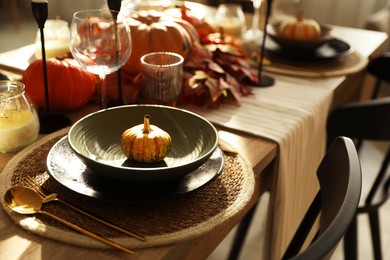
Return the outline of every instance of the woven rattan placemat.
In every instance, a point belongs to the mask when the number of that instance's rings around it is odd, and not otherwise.
[[[45,161],[48,151],[62,136],[66,135],[68,128],[47,136],[19,153],[7,164],[0,176],[0,191],[1,197],[11,187],[19,184],[22,177],[28,175],[33,177],[37,180],[48,190],[58,193],[61,198],[117,225],[145,236],[149,240],[145,244],[111,229],[76,212],[57,202],[48,203],[43,205],[43,209],[62,217],[95,233],[113,240],[125,246],[133,248],[143,248],[170,244],[180,241],[192,239],[208,232],[237,214],[248,202],[253,194],[254,188],[254,177],[252,169],[246,161],[238,154],[225,153],[225,166],[223,172],[215,179],[200,189],[171,200],[155,202],[124,204],[119,204],[100,201],[77,194],[55,182],[45,171]],[[106,248],[107,246],[82,235],[43,215],[26,216],[11,212],[2,202],[3,208],[13,221],[24,229],[36,234],[71,244],[88,247],[101,248]]]
[[[342,76],[355,73],[360,71],[365,68],[368,63],[368,59],[364,57],[354,50],[352,53],[336,59],[312,60],[302,60],[294,59],[296,60],[289,59],[289,60],[282,58],[278,57],[275,55],[270,57],[271,61],[271,65],[264,67],[264,71],[276,73],[284,75],[294,76],[311,77],[329,77]]]

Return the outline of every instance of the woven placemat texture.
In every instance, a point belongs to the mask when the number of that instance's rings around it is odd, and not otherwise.
[[[16,155],[7,165],[0,176],[0,191],[2,196],[12,186],[19,185],[23,176],[29,175],[39,182],[45,189],[54,192],[67,201],[89,212],[124,228],[144,236],[149,240],[145,243],[138,241],[88,218],[57,202],[45,203],[42,209],[55,214],[99,235],[109,238],[125,246],[136,248],[142,248],[169,244],[194,238],[211,231],[215,226],[220,225],[240,211],[248,202],[253,195],[254,187],[254,177],[252,169],[246,161],[238,154],[228,153],[224,155],[225,167],[222,173],[215,179],[200,189],[174,199],[156,202],[119,204],[96,200],[78,194],[64,187],[53,180],[46,172],[45,162],[48,151],[68,130],[64,129],[41,140]],[[107,246],[82,235],[43,215],[25,216],[11,212],[3,203],[3,208],[15,223],[27,230],[40,235],[64,242],[89,247],[106,248]]]
[[[265,66],[264,70],[285,75],[295,76],[312,77],[327,77],[342,76],[355,73],[361,71],[368,63],[368,59],[364,57],[356,51],[354,51],[347,55],[334,59],[312,60],[287,59],[279,57],[275,55],[270,56],[271,62],[271,66]]]

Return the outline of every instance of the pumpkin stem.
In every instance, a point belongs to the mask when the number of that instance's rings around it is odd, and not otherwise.
[[[152,130],[150,126],[150,120],[151,116],[148,114],[147,113],[144,117],[144,123],[143,134],[147,134],[151,132]]]
[[[298,21],[302,21],[304,17],[304,10],[300,10],[297,15],[297,19]]]

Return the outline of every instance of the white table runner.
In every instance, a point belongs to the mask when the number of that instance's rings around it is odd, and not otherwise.
[[[325,152],[326,128],[326,119],[333,95],[333,90],[343,81],[344,77],[320,79],[298,79],[278,75],[274,86],[263,88],[254,88],[254,95],[242,98],[242,103],[241,107],[223,104],[219,109],[211,110],[192,106],[184,107],[201,115],[213,123],[237,131],[273,140],[278,143],[280,149],[277,173],[277,183],[275,196],[274,215],[272,245],[272,259],[280,259],[280,253],[284,251],[310,201],[318,189],[316,170]],[[292,210],[295,214],[289,214]]]

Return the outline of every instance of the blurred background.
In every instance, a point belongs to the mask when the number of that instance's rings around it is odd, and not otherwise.
[[[317,20],[317,22],[357,28],[364,28],[381,31],[390,32],[390,0],[280,0],[274,0],[274,14],[280,13],[284,13],[288,15],[295,15],[298,9],[303,9],[305,13],[305,17]],[[16,47],[25,45],[34,41],[36,32],[36,25],[31,13],[30,0],[0,0],[0,36],[2,40],[0,43],[0,51],[10,50]],[[107,1],[103,0],[51,0],[49,3],[49,19],[53,19],[58,16],[62,19],[70,22],[73,14],[77,10],[103,7]],[[245,11],[253,11],[251,0],[195,0],[193,1],[215,6],[225,2],[237,2],[243,5]],[[130,8],[138,3],[153,2],[158,2],[162,4],[170,0],[162,0],[158,1],[154,0],[123,0],[122,5]]]

